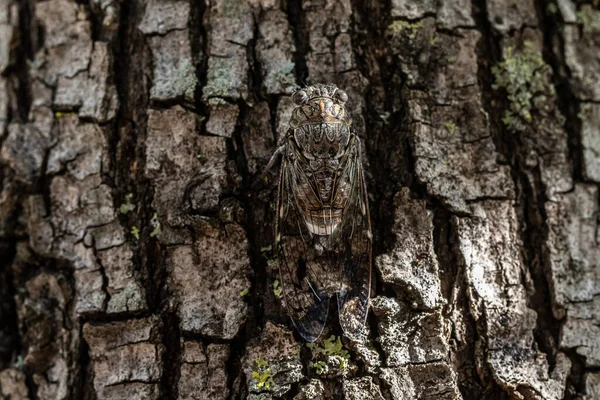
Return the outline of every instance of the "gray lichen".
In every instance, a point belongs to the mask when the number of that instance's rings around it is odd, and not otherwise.
[[[507,128],[513,131],[524,131],[532,121],[532,114],[535,108],[540,109],[549,96],[555,96],[555,90],[550,77],[552,72],[550,66],[546,64],[541,55],[536,49],[533,43],[526,41],[519,52],[515,53],[513,48],[509,47],[504,60],[492,68],[492,72],[495,78],[494,89],[505,89],[508,95],[509,107],[505,112],[503,122]]]

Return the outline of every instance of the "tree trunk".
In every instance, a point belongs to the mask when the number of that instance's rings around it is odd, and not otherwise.
[[[0,0],[0,396],[9,399],[471,399],[600,399],[600,57],[599,1],[547,0]],[[373,275],[369,341],[360,345],[343,337],[334,312],[318,344],[307,346],[294,331],[280,300],[272,241],[278,168],[256,181],[286,131],[293,104],[288,94],[306,83],[335,83],[348,93],[354,128],[363,141],[374,238]]]

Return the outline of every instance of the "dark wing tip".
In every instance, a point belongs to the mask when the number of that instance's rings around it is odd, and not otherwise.
[[[290,316],[295,327],[302,338],[309,342],[313,342],[316,341],[324,329],[327,319],[329,307],[329,299],[324,299],[324,300],[316,304],[308,310],[306,312],[302,317],[296,317],[290,312]]]

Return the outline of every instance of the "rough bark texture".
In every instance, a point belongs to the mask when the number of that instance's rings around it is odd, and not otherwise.
[[[0,397],[10,399],[387,399],[599,399],[600,390],[600,4],[593,0],[0,0]],[[333,317],[318,344],[307,347],[294,333],[279,300],[271,248],[276,171],[255,182],[283,135],[293,106],[288,93],[305,83],[335,83],[348,92],[355,129],[363,140],[374,233],[374,281],[368,343],[337,342],[341,329]]]

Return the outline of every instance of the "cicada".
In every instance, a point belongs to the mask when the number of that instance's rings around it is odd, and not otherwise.
[[[352,127],[352,120],[345,106],[349,96],[334,85],[313,85],[297,91],[291,97],[296,106],[292,113],[284,143],[275,154],[282,154],[282,163],[279,180],[275,230],[275,245],[284,302],[295,327],[305,340],[313,342],[320,336],[327,319],[330,298],[336,297],[340,324],[345,335],[354,340],[362,340],[368,311],[371,281],[372,243],[367,191],[361,155],[361,142]]]

